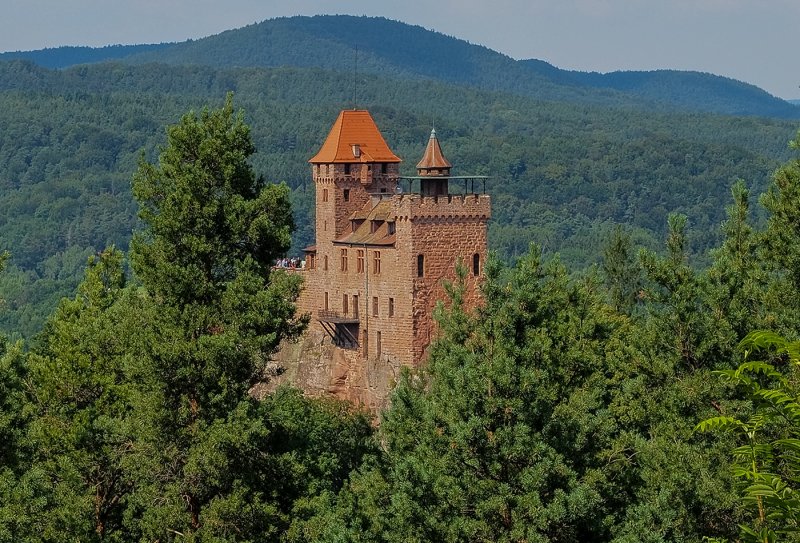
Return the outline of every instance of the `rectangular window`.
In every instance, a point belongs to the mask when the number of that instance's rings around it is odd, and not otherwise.
[[[373,317],[378,317],[379,313],[378,297],[373,297],[372,306],[373,304]]]
[[[343,198],[345,202],[349,202],[350,196],[350,190],[348,189],[344,189],[343,192]]]
[[[364,263],[365,265],[364,258],[364,251],[363,249],[359,249],[358,251],[357,249],[357,273],[364,273]]]
[[[417,257],[417,277],[423,277],[424,275],[424,255],[420,253]]]
[[[316,255],[313,253],[309,253],[308,256],[308,266],[311,270],[315,269],[316,265]]]
[[[474,276],[478,276],[480,272],[480,254],[476,252],[473,256],[472,268],[472,272]]]
[[[344,174],[346,175],[350,175],[351,171],[351,164],[349,163],[345,163],[344,166]]]
[[[388,306],[388,316],[393,318],[394,314],[394,299],[390,297],[389,299]]]
[[[381,166],[381,172],[382,174],[386,174],[387,172],[387,168],[388,164],[386,163],[382,163]]]
[[[324,295],[324,310],[327,311],[329,310],[329,297],[328,292],[325,292]]]
[[[380,274],[381,268],[381,256],[380,251],[374,251],[373,266],[373,274],[377,275]]]
[[[343,272],[347,272],[348,266],[348,264],[347,249],[341,249],[341,271]]]
[[[396,230],[396,223],[393,221],[387,223],[388,230],[388,234],[395,234]]]
[[[323,189],[323,194],[322,201],[324,202],[328,202],[328,189]]]
[[[381,343],[381,339],[382,339],[380,330],[376,334],[376,356],[380,358],[382,350]]]
[[[356,320],[359,316],[359,298],[357,295],[353,295],[352,300],[353,315]]]
[[[324,255],[323,260],[323,267],[324,271],[327,271],[328,269],[328,256],[326,255]]]
[[[347,316],[348,310],[348,296],[347,294],[343,294],[342,302],[343,314]]]

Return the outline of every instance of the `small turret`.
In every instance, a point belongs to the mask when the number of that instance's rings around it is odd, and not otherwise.
[[[436,196],[448,194],[448,180],[450,176],[451,163],[444,156],[436,134],[435,129],[432,129],[424,155],[417,165],[417,172],[419,177],[428,177],[431,179],[422,179],[420,183],[421,187],[421,194],[428,196]]]

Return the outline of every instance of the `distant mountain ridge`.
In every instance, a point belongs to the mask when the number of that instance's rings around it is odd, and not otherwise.
[[[31,51],[20,51],[0,53],[0,61],[21,60],[29,60],[40,66],[52,69],[61,69],[77,65],[119,60],[138,54],[163,50],[175,44],[167,43],[160,44],[120,45],[112,45],[101,47],[75,46],[64,46]]]
[[[272,19],[204,38],[180,43],[99,48],[60,48],[37,51],[0,54],[0,59],[25,58],[47,67],[62,68],[77,64],[115,60],[139,64],[153,62],[177,65],[202,65],[216,67],[319,67],[352,75],[353,71],[405,78],[431,79],[487,90],[509,92],[545,100],[631,106],[649,109],[674,109],[738,115],[800,119],[800,107],[775,97],[755,86],[728,78],[705,73],[667,70],[640,72],[585,73],[560,69],[544,61],[532,59],[518,61],[488,48],[417,26],[382,18],[341,15],[322,15]]]

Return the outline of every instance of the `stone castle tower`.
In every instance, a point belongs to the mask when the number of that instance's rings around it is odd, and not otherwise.
[[[443,281],[454,281],[459,260],[468,268],[466,304],[478,303],[478,285],[487,253],[487,222],[490,217],[490,197],[467,189],[476,177],[450,177],[450,167],[433,130],[414,178],[399,178],[399,159],[387,145],[368,110],[345,110],[340,113],[318,153],[310,160],[316,193],[316,244],[305,249],[304,289],[298,302],[298,310],[312,317],[304,342],[284,348],[278,359],[288,369],[285,378],[311,393],[331,393],[376,410],[384,407],[402,366],[417,367],[424,359],[436,328],[431,314],[437,301],[446,299]],[[456,180],[464,182],[462,191],[451,185]]]

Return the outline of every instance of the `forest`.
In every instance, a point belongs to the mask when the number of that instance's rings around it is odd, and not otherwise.
[[[140,155],[130,184],[139,225],[126,251],[111,245],[91,255],[75,294],[62,299],[33,343],[5,339],[0,346],[0,542],[99,541],[296,542],[305,541],[521,541],[552,542],[796,541],[800,508],[796,491],[800,470],[800,406],[798,402],[800,252],[800,132],[759,199],[766,217],[757,225],[750,207],[757,201],[742,181],[731,185],[720,233],[705,266],[690,264],[691,227],[685,215],[669,212],[659,247],[638,248],[632,227],[615,226],[602,241],[599,264],[580,274],[534,244],[510,262],[495,257],[486,266],[481,305],[473,311],[463,307],[460,280],[448,286],[449,297],[436,309],[440,330],[424,367],[401,375],[389,407],[377,419],[354,406],[281,388],[259,401],[250,396],[252,386],[269,378],[269,361],[278,344],[301,334],[308,317],[295,314],[293,303],[301,287],[297,277],[271,267],[276,258],[290,251],[295,226],[290,186],[267,182],[254,167],[254,135],[230,94],[222,107],[189,112],[169,128],[157,153]]]
[[[516,61],[480,46],[385,19],[349,17],[300,17],[269,21],[182,44],[56,49],[0,56],[0,542],[425,542],[430,541],[597,542],[798,541],[800,414],[798,379],[800,359],[800,109],[747,84],[707,74],[662,71],[591,74],[569,72],[535,59]],[[465,309],[458,280],[437,310],[439,330],[425,367],[401,374],[388,409],[378,414],[283,386],[259,401],[250,392],[275,374],[271,358],[280,343],[300,337],[309,319],[293,308],[301,283],[270,264],[313,242],[314,195],[307,159],[317,151],[339,109],[356,106],[369,109],[406,175],[412,174],[433,124],[455,174],[488,175],[493,207],[481,307]],[[355,47],[361,72],[352,76]]]
[[[489,175],[487,187],[495,205],[489,233],[490,247],[506,265],[527,253],[530,242],[537,243],[548,258],[558,253],[572,273],[581,273],[601,263],[603,243],[621,223],[637,245],[655,250],[665,235],[668,213],[683,213],[689,222],[687,251],[696,270],[711,264],[708,251],[720,243],[720,225],[731,186],[740,178],[755,195],[765,191],[772,172],[790,156],[786,143],[793,137],[800,108],[751,85],[710,74],[665,71],[592,74],[566,71],[535,59],[516,61],[496,51],[419,27],[375,17],[318,16],[274,19],[197,40],[171,44],[60,48],[0,54],[0,249],[12,250],[0,286],[5,305],[0,313],[0,333],[33,341],[62,297],[75,295],[87,259],[111,244],[126,252],[133,232],[140,227],[130,183],[141,153],[153,161],[164,141],[163,127],[174,123],[185,112],[221,103],[230,90],[243,108],[258,152],[253,157],[254,168],[270,182],[285,182],[290,189],[295,226],[290,256],[312,242],[313,202],[308,164],[340,109],[356,106],[370,110],[391,148],[404,160],[402,174],[411,175],[433,124],[457,174]],[[762,226],[767,213],[754,201],[753,221]]]
[[[359,106],[370,109],[391,148],[403,159],[402,172],[410,176],[434,122],[445,152],[455,167],[454,174],[491,175],[487,188],[495,203],[489,246],[507,263],[526,253],[530,242],[538,242],[547,256],[557,253],[576,272],[600,262],[602,242],[617,224],[625,224],[636,243],[654,250],[664,235],[668,212],[684,213],[690,221],[689,250],[693,265],[708,265],[708,250],[720,241],[719,228],[730,187],[740,177],[756,195],[766,189],[771,172],[790,156],[786,144],[797,129],[793,121],[756,117],[736,117],[684,111],[663,111],[620,104],[613,106],[551,101],[436,82],[364,74],[359,83]],[[163,127],[176,121],[183,112],[221,102],[231,89],[247,116],[258,152],[253,157],[254,168],[272,182],[286,182],[291,190],[296,228],[290,253],[312,243],[313,196],[307,159],[315,153],[340,109],[352,101],[352,90],[340,72],[311,68],[217,68],[190,66],[95,64],[54,71],[21,60],[0,64],[0,245],[13,251],[0,286],[7,307],[0,314],[0,332],[33,339],[60,298],[75,293],[87,257],[112,244],[126,251],[132,233],[139,225],[129,182],[142,152],[153,160],[164,140]],[[766,214],[756,203],[753,216],[760,225]]]

